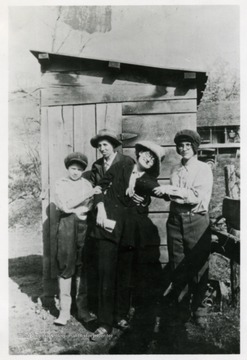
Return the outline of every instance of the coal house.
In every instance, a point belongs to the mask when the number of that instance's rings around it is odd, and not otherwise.
[[[44,296],[53,296],[56,291],[56,278],[57,272],[55,255],[56,251],[56,234],[58,218],[57,212],[54,202],[54,189],[55,181],[60,177],[65,175],[63,160],[66,155],[73,151],[80,151],[86,154],[89,160],[88,171],[99,155],[90,145],[90,140],[101,128],[110,128],[120,135],[122,142],[120,151],[135,158],[134,146],[138,140],[151,140],[164,147],[166,155],[162,165],[159,181],[162,185],[168,183],[171,169],[179,160],[173,141],[174,135],[179,129],[186,128],[197,130],[197,107],[200,102],[207,79],[205,70],[192,65],[188,68],[183,64],[183,59],[179,68],[166,68],[166,64],[162,67],[149,64],[126,63],[118,59],[111,59],[89,58],[35,51],[31,51],[41,66],[41,138],[42,184],[43,247],[43,272]],[[156,273],[168,263],[168,256],[166,236],[166,222],[169,210],[169,203],[159,199],[153,199],[150,206],[149,216],[157,228],[156,240],[143,250],[142,265],[146,270],[146,281],[152,272]]]

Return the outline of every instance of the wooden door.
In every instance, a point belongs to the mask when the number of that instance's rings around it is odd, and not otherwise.
[[[121,134],[122,127],[122,110],[121,103],[113,103],[109,104],[103,103],[101,104],[41,107],[41,121],[42,151],[41,157],[42,163],[42,201],[43,235],[44,253],[43,260],[44,293],[49,295],[55,288],[54,282],[50,282],[49,280],[56,277],[57,273],[56,258],[56,237],[58,221],[58,213],[54,201],[54,193],[56,180],[66,175],[66,169],[64,165],[64,158],[70,153],[74,151],[79,151],[87,155],[88,159],[88,167],[84,177],[89,178],[92,163],[100,156],[90,143],[90,139],[101,129],[107,127]]]

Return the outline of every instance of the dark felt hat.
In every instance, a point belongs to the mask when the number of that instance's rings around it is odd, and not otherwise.
[[[116,134],[112,131],[108,129],[102,129],[92,138],[91,138],[90,142],[93,147],[96,148],[98,147],[98,142],[104,139],[105,139],[110,142],[113,146],[114,148],[122,144],[121,143],[121,142]]]
[[[199,134],[195,131],[188,129],[184,129],[182,130],[177,132],[174,139],[175,144],[178,145],[180,142],[187,141],[191,142],[194,153],[197,153],[197,151],[199,147],[201,142],[201,138]]]
[[[158,176],[160,172],[160,164],[163,160],[165,156],[165,154],[164,149],[160,146],[152,142],[147,140],[142,140],[144,141],[139,141],[135,146],[137,153],[140,151],[144,151],[147,150],[152,152],[156,158],[155,164],[153,166],[148,172],[154,176]]]
[[[73,163],[77,163],[81,164],[84,169],[86,168],[88,164],[88,160],[87,156],[79,152],[72,152],[74,153],[70,153],[64,160],[65,167],[68,169],[69,166]]]

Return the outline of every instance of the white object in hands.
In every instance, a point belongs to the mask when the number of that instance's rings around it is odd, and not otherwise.
[[[115,227],[116,223],[116,221],[115,220],[105,219],[104,222],[104,229],[109,232],[112,233]]]

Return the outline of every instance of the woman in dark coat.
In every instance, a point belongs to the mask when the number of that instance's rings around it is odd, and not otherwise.
[[[163,155],[163,150],[160,146],[148,141],[143,141],[136,144],[137,164],[131,158],[126,157],[111,167],[99,183],[102,189],[102,195],[96,196],[95,199],[97,210],[96,226],[94,227],[92,235],[98,240],[98,263],[99,285],[98,319],[99,327],[94,334],[91,339],[95,341],[111,332],[114,320],[118,321],[125,317],[129,307],[127,290],[128,286],[122,286],[122,282],[131,277],[131,256],[129,256],[129,266],[123,270],[127,277],[119,283],[117,274],[119,274],[119,264],[123,255],[122,249],[133,248],[145,246],[147,240],[150,241],[154,232],[154,226],[147,216],[148,212],[148,201],[138,204],[133,199],[135,194],[148,197],[153,194],[152,190],[158,185],[156,178],[159,173],[160,162]],[[116,286],[116,281],[118,286],[118,292]]]
[[[104,129],[98,130],[97,134],[90,139],[90,143],[102,156],[93,163],[91,171],[90,181],[94,188],[99,185],[100,182],[105,175],[116,163],[120,162],[134,164],[134,160],[131,158],[120,153],[117,150],[122,144],[117,134],[110,129]],[[97,267],[97,240],[92,236],[87,238],[85,250],[85,258],[87,273],[85,281],[84,279],[85,286],[81,290],[83,301],[87,303],[92,313],[96,313],[98,300],[97,295],[97,287],[98,278],[96,269]],[[136,194],[132,197],[136,204],[148,203],[150,201],[148,196],[139,196]],[[90,213],[89,223],[89,227],[93,226],[96,220],[91,218],[95,215]],[[93,316],[91,320],[96,319]]]

